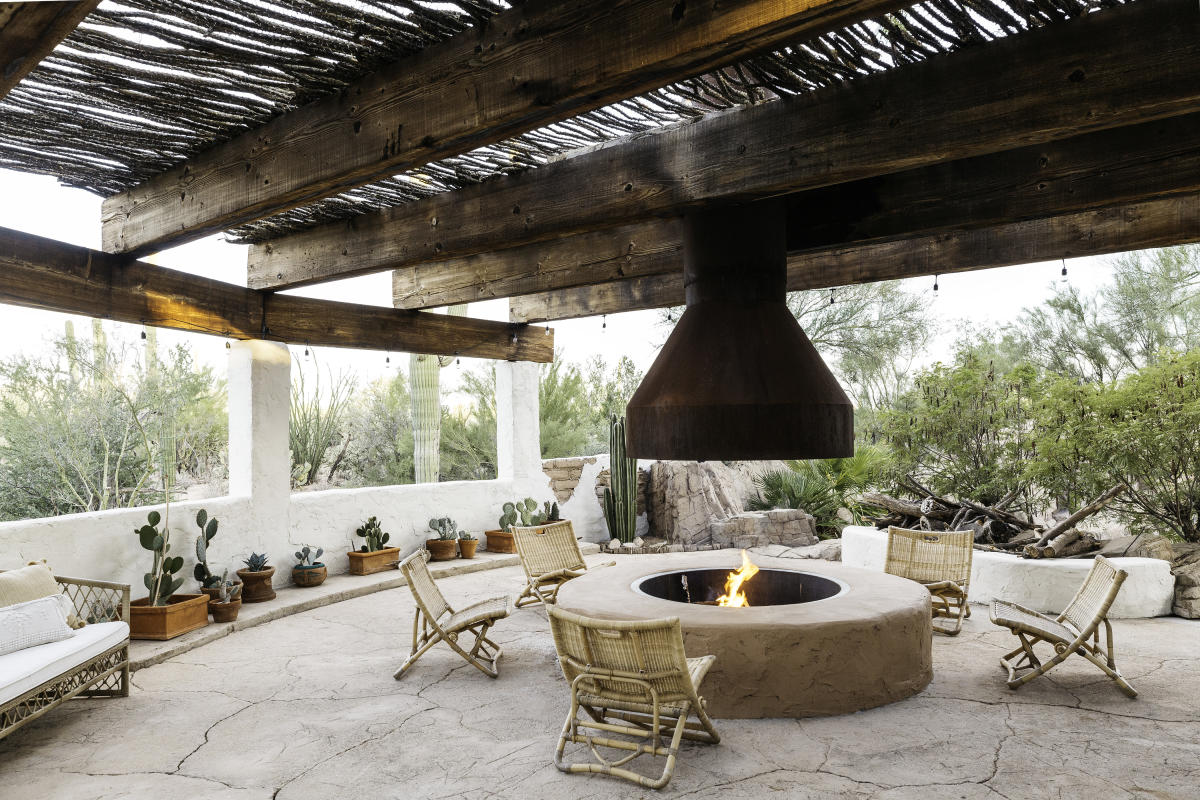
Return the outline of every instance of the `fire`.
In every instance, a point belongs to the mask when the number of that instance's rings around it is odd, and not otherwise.
[[[747,607],[749,604],[745,595],[741,590],[742,585],[759,572],[759,568],[752,562],[747,552],[741,550],[742,564],[741,568],[729,573],[725,583],[725,593],[718,598],[716,605],[726,607]]]

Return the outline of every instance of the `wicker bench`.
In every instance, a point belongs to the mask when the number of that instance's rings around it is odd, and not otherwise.
[[[0,656],[0,739],[73,697],[129,696],[129,619],[130,585],[55,576],[55,578],[71,601],[78,616],[88,623],[68,639],[37,646]]]

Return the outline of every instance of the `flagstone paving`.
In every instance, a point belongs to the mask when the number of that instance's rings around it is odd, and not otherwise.
[[[720,746],[686,745],[672,783],[657,793],[607,777],[562,775],[550,758],[568,700],[542,608],[519,610],[492,630],[505,652],[498,681],[487,678],[442,646],[427,653],[401,682],[391,678],[408,649],[413,605],[408,589],[402,587],[289,616],[231,635],[137,672],[129,699],[74,701],[0,742],[1,795],[15,800],[177,797],[193,800],[319,800],[323,798],[619,798],[646,797],[948,799],[1200,799],[1200,623],[1173,618],[1116,622],[1118,662],[1142,696],[1130,701],[1081,658],[1014,693],[1006,688],[997,658],[1011,646],[1011,635],[990,625],[985,608],[977,606],[961,637],[934,639],[935,679],[920,696],[882,708],[825,720],[719,720]],[[440,580],[453,604],[520,589],[520,569],[508,568]]]

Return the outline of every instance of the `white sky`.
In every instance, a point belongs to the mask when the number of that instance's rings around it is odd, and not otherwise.
[[[930,349],[926,362],[946,358],[958,332],[971,327],[997,326],[1014,320],[1023,307],[1040,303],[1049,296],[1052,283],[1060,278],[1061,263],[1053,262],[941,276],[934,309],[943,320],[943,333]],[[60,187],[54,179],[0,169],[0,225],[84,246],[100,247],[100,198],[84,191]],[[657,312],[645,311],[608,316],[605,328],[600,318],[554,322],[556,344],[568,361],[583,362],[598,354],[611,363],[626,354],[643,370],[649,367],[665,334],[656,324]],[[153,260],[163,266],[245,286],[246,248],[211,237],[158,254]],[[0,304],[0,358],[43,349],[52,337],[61,334],[67,315]],[[366,304],[389,305],[391,293],[389,274],[384,273],[296,290],[297,294]],[[320,362],[333,368],[354,370],[364,382],[386,373],[385,353],[329,348],[313,348]],[[160,331],[160,346],[186,341],[198,359],[223,370],[226,353],[223,338]],[[1112,271],[1103,258],[1068,260],[1070,282],[1089,290],[1106,282]],[[470,316],[502,320],[507,318],[507,304],[504,300],[470,304]],[[933,279],[921,278],[904,282],[911,291],[931,292]],[[131,340],[138,335],[138,326],[106,323]],[[462,366],[446,370],[447,386],[454,386],[458,369],[470,367],[476,360],[462,359]],[[91,327],[87,318],[76,318],[76,333],[85,336]],[[407,365],[407,356],[391,353],[392,366]],[[302,358],[303,346],[293,349],[294,356]]]

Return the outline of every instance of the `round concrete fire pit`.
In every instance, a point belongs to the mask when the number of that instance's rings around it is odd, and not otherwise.
[[[557,607],[589,616],[612,619],[680,618],[688,655],[714,654],[718,659],[700,689],[712,716],[720,718],[808,717],[849,713],[896,701],[920,692],[932,678],[930,602],[928,592],[916,583],[884,574],[821,561],[753,557],[762,571],[745,585],[749,608],[727,608],[706,604],[719,575],[741,565],[738,550],[623,557],[615,567],[599,568],[561,587]],[[688,575],[686,592],[679,575]]]

